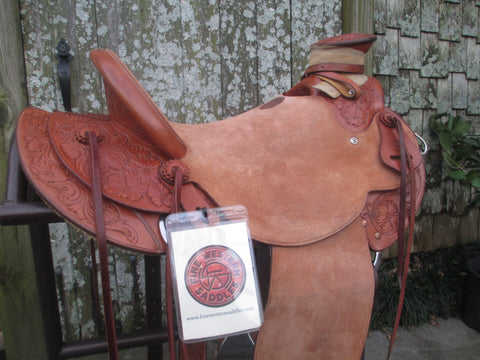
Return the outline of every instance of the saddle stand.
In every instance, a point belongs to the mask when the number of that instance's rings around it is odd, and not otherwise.
[[[425,169],[415,135],[400,116],[384,106],[384,94],[379,82],[363,73],[365,55],[375,40],[374,35],[348,34],[324,40],[312,45],[309,65],[301,81],[287,92],[258,107],[232,118],[208,124],[186,125],[168,121],[124,64],[110,50],[95,50],[89,55],[103,77],[109,115],[50,112],[33,108],[25,109],[18,120],[17,137],[24,172],[42,198],[66,220],[97,236],[99,248],[109,350],[112,359],[117,358],[109,285],[106,243],[149,254],[167,254],[166,245],[158,228],[159,218],[173,212],[242,204],[248,210],[251,235],[254,240],[271,246],[271,278],[264,322],[256,338],[255,359],[360,359],[369,327],[375,284],[370,250],[382,251],[398,240],[401,295],[392,340],[393,344],[403,302],[415,217],[424,193]],[[200,343],[180,346],[181,356],[186,359],[203,359],[205,347]],[[167,284],[171,359],[175,358],[173,313],[169,280]]]

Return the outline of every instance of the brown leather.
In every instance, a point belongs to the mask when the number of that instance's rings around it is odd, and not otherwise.
[[[95,209],[96,227],[97,246],[101,265],[102,293],[104,305],[104,314],[108,352],[110,360],[117,360],[119,359],[112,302],[110,284],[106,235],[104,219],[102,193],[100,178],[100,169],[98,148],[97,139],[95,133],[88,131],[87,136],[90,151],[91,159],[92,189],[92,195]]]
[[[94,50],[90,52],[90,58],[103,76],[109,112],[114,119],[143,118],[142,125],[145,131],[145,135],[160,149],[167,158],[181,158],[185,152],[185,146],[182,142],[170,128],[166,118],[143,88],[132,74],[111,50]],[[131,126],[138,126],[134,122]]]
[[[264,324],[259,335],[256,358],[337,358],[338,346],[344,348],[341,358],[358,358],[368,327],[374,286],[368,246],[381,251],[403,236],[405,226],[413,226],[415,213],[421,202],[425,181],[425,170],[414,134],[397,114],[384,107],[382,86],[372,77],[360,85],[339,74],[326,72],[310,74],[290,90],[261,106],[229,119],[209,124],[187,125],[169,122],[126,67],[110,50],[95,50],[91,56],[104,78],[110,115],[51,113],[29,108],[21,114],[17,130],[18,143],[25,173],[42,197],[65,218],[92,233],[96,233],[95,214],[91,193],[90,153],[85,140],[86,131],[94,132],[97,138],[107,240],[117,245],[148,253],[165,253],[165,245],[159,233],[157,223],[160,216],[172,211],[243,204],[248,210],[252,238],[273,246],[272,284]],[[351,47],[357,56],[367,51],[374,37],[350,35],[315,44],[317,51],[327,46]],[[331,98],[315,86],[324,81],[345,95]],[[412,237],[406,243],[402,282],[406,277]],[[292,343],[291,331],[301,327],[305,341]],[[356,90],[354,96],[347,96],[350,89]],[[333,272],[328,267],[334,263],[337,270]],[[347,331],[353,318],[355,325]],[[304,303],[308,311],[301,310]]]
[[[319,47],[340,47],[354,49],[366,53],[368,52],[372,45],[376,40],[376,36],[371,34],[355,33],[348,34],[343,34],[323,39],[315,43],[311,46],[312,48]]]
[[[95,234],[95,215],[90,188],[76,176],[69,172],[57,155],[49,137],[48,124],[51,118],[59,113],[49,113],[38,109],[30,108],[24,110],[20,116],[17,128],[17,136],[21,153],[24,173],[36,189],[39,195],[68,221],[82,228],[91,234]],[[158,214],[150,212],[138,211],[131,207],[122,206],[104,197],[105,224],[108,241],[122,247],[146,253],[164,253],[166,249],[158,228]],[[69,113],[64,113],[65,120],[71,116],[85,124],[86,119],[93,118],[89,115],[77,115]],[[100,154],[102,154],[102,143],[100,143]],[[106,183],[103,177],[101,183]],[[86,152],[89,146],[85,145]],[[88,164],[84,164],[87,169]]]
[[[312,75],[319,72],[323,72],[327,71],[332,72],[342,72],[362,74],[364,73],[364,65],[339,64],[341,63],[324,63],[322,64],[315,64],[308,67],[305,71],[303,77],[308,77],[306,76]]]

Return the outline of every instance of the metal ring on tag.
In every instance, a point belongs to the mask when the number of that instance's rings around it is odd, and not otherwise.
[[[165,222],[166,216],[162,216],[159,221],[159,228],[161,235],[165,242],[166,243],[168,243],[166,227]]]
[[[418,134],[416,132],[415,135],[423,144],[423,146],[424,150],[421,153],[422,156],[425,156],[428,152],[428,145],[425,139]]]
[[[380,267],[382,263],[383,256],[383,252],[379,251],[378,251],[376,252],[375,253],[375,257],[373,263],[374,268],[378,270]]]

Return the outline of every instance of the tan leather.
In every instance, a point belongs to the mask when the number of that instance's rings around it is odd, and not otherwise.
[[[256,360],[287,360],[296,359],[309,360],[342,359],[355,360],[360,359],[368,331],[374,293],[374,278],[368,246],[363,232],[363,228],[358,219],[343,231],[323,241],[293,249],[284,247],[274,247],[272,253],[272,266],[269,298],[265,313],[265,322],[259,333],[255,355]]]
[[[194,125],[172,124],[172,127],[187,145],[187,152],[183,160],[191,170],[190,179],[199,184],[223,206],[242,203],[249,211],[252,236],[258,241],[278,245],[301,245],[316,242],[340,231],[359,216],[365,204],[367,194],[372,190],[386,190],[398,188],[399,178],[397,173],[384,165],[379,155],[381,139],[378,124],[373,124],[362,132],[349,131],[340,123],[325,100],[320,97],[281,97],[271,100],[279,104],[263,110],[261,106],[233,118],[214,123]],[[358,145],[353,145],[350,140],[353,136],[358,139]]]

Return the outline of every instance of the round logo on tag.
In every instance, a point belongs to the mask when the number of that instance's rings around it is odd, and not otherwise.
[[[203,305],[210,307],[219,307],[224,306],[234,301],[240,294],[244,287],[246,279],[246,274],[245,267],[241,258],[234,251],[227,247],[218,245],[211,245],[203,248],[196,252],[190,259],[186,267],[185,276],[185,282],[189,293],[196,301]]]

